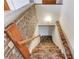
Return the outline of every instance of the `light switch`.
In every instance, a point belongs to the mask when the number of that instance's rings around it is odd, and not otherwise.
[[[11,50],[14,46],[14,44],[10,41],[8,44],[8,45]]]

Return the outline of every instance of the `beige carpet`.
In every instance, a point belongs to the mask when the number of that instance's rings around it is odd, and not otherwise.
[[[62,54],[60,49],[52,42],[52,37],[50,36],[42,36],[41,38],[41,42],[33,51],[31,57],[33,59],[65,59],[64,55]]]

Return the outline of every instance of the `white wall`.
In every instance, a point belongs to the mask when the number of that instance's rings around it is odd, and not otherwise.
[[[65,59],[66,57],[65,50],[64,49],[63,44],[60,37],[57,26],[55,24],[55,26],[52,33],[52,39],[55,44],[59,47],[60,50],[61,48],[61,52],[65,55]]]
[[[30,2],[29,0],[7,0],[9,6],[11,10],[15,10],[20,8],[27,4],[31,3]]]
[[[61,4],[63,3],[63,0],[56,0],[56,3]]]
[[[4,27],[5,27],[11,23],[15,20],[16,20],[17,17],[26,10],[34,4],[29,4],[17,10],[13,11],[5,11],[4,18]]]
[[[54,30],[53,26],[47,26],[49,25],[45,26],[47,25],[43,26],[45,25],[41,26],[43,25],[39,26],[38,30],[40,35],[51,35],[52,37],[52,31]]]
[[[40,37],[35,38],[33,41],[32,40],[29,46],[29,50],[31,54],[32,52],[32,51],[36,46],[37,48],[37,46],[40,42]]]
[[[42,0],[34,0],[34,3],[42,3]]]
[[[55,24],[55,21],[59,19],[61,11],[61,9],[62,5],[36,5],[36,7],[37,17],[39,21],[39,26],[40,24],[43,25],[51,25]],[[46,16],[51,16],[52,17],[52,21],[49,23],[44,21],[44,20]]]
[[[31,42],[29,46],[29,50],[31,54],[32,52],[32,51],[40,42],[40,37],[37,38],[32,41]],[[34,35],[35,36],[39,35],[38,30],[38,24],[37,24]]]
[[[72,51],[73,54],[74,44],[74,1],[72,0],[63,0],[63,5],[61,17],[60,22],[62,26],[62,28],[64,31],[68,39],[68,42],[70,47]]]

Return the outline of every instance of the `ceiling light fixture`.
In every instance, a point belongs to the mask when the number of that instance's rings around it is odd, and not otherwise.
[[[50,16],[46,16],[45,19],[46,22],[51,22],[52,21],[52,17]]]

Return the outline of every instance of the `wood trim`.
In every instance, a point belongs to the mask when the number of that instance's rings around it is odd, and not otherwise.
[[[42,0],[43,4],[56,4],[56,0]]]
[[[10,10],[9,6],[8,5],[6,0],[4,0],[4,10]]]

